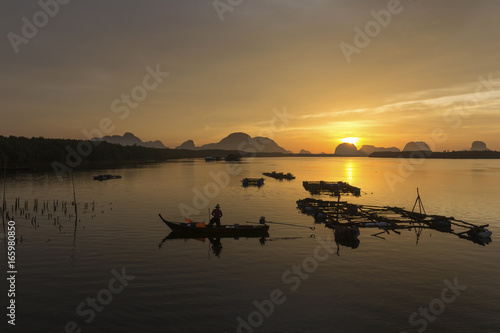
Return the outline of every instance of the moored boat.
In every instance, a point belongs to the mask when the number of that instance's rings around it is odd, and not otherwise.
[[[159,213],[159,216],[166,225],[171,228],[172,231],[179,235],[203,237],[239,237],[262,236],[266,235],[269,229],[269,226],[265,224],[251,225],[242,225],[238,224],[228,225],[221,225],[221,227],[213,227],[203,226],[203,223],[195,223],[173,222],[165,219]]]
[[[492,234],[492,232],[487,229],[483,226],[478,226],[480,227],[475,227],[470,229],[467,233],[468,235],[472,237],[483,238],[487,238],[491,236]]]
[[[104,174],[104,175],[93,176],[94,180],[98,180],[100,181],[112,179],[119,179],[123,178],[119,175]]]
[[[259,187],[264,185],[264,178],[245,178],[240,182],[242,182],[242,186],[246,187],[252,185],[257,186]]]
[[[449,218],[448,218],[444,216],[433,216],[430,221],[429,224],[431,228],[443,231],[451,231],[451,228],[452,224]]]
[[[285,179],[290,180],[295,179],[295,175],[294,177],[291,173],[286,173],[273,171],[271,172],[264,172],[263,175],[277,179],[281,180]]]

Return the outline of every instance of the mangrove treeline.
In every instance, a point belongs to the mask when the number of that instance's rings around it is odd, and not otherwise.
[[[23,169],[51,167],[52,162],[58,162],[66,165],[71,164],[77,167],[85,167],[93,164],[106,163],[145,162],[157,162],[172,159],[204,157],[208,155],[225,157],[229,154],[238,152],[219,150],[205,150],[163,149],[138,146],[124,146],[101,141],[97,142],[92,141],[63,139],[49,139],[41,137],[34,137],[30,138],[10,136],[0,136],[0,158],[2,166],[6,160],[8,168],[16,168]]]

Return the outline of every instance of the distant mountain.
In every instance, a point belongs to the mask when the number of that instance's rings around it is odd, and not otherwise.
[[[160,140],[154,140],[156,141],[151,141],[145,142],[143,143],[145,147],[156,148],[163,148],[161,149],[169,148],[163,144]]]
[[[474,141],[471,146],[470,151],[489,151],[491,150],[487,148],[486,144],[482,141]]]
[[[158,140],[156,141],[152,141],[144,142],[133,134],[127,131],[123,136],[115,135],[109,136],[105,136],[101,138],[95,138],[92,140],[104,141],[110,143],[117,144],[125,146],[130,146],[134,145],[152,148],[167,148],[162,142]]]
[[[276,142],[269,138],[265,137],[255,137],[251,139],[251,142],[263,145],[266,147],[262,150],[260,150],[257,145],[253,147],[258,151],[261,152],[272,152],[287,153],[291,153],[291,151],[289,151],[283,148],[276,143]]]
[[[409,151],[428,151],[430,152],[431,150],[428,145],[424,142],[419,141],[415,142],[411,141],[413,142],[408,142],[405,146],[403,150],[404,152]]]
[[[244,151],[272,153],[276,152],[281,153],[288,153],[290,152],[281,147],[274,141],[266,137],[252,137],[245,133],[239,132],[228,134],[228,136],[216,143],[211,143],[196,147],[192,140],[188,140],[176,148],[177,149],[206,150],[240,150]]]
[[[372,145],[364,145],[358,150],[361,152],[367,155],[369,155],[374,152],[388,151],[393,152],[400,152],[400,149],[393,147],[385,148],[387,147],[376,147]]]
[[[420,158],[428,158],[451,159],[500,159],[500,152],[493,151],[489,150],[485,151],[472,151],[462,150],[464,151],[440,152],[430,152],[432,151],[421,153],[415,153],[415,151],[391,152],[374,152],[368,157],[387,158],[409,158],[413,159]]]
[[[248,144],[253,140],[247,133],[236,132],[229,135],[221,140],[217,143],[212,143],[203,145],[198,149],[213,149],[234,150],[242,150],[248,148]]]
[[[307,150],[301,149],[299,153],[300,154],[313,154],[311,152]]]
[[[364,154],[359,152],[357,148],[354,144],[350,143],[341,143],[336,147],[335,152],[336,155],[349,156],[364,156]]]
[[[195,150],[196,148],[193,140],[187,140],[179,146],[178,146],[174,149],[182,149]]]

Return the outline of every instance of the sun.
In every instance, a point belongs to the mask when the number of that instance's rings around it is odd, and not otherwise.
[[[360,139],[356,137],[346,137],[348,138],[343,138],[340,140],[344,143],[350,143],[356,145],[357,143]]]

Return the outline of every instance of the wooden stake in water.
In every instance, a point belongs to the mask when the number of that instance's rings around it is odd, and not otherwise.
[[[6,190],[6,161],[4,161],[4,173],[3,195],[3,199],[2,212],[5,212],[6,208],[6,196],[5,198]]]
[[[76,216],[77,214],[77,208],[76,195],[74,181],[73,173],[71,173],[72,177],[73,192],[74,196],[75,213]]]
[[[419,212],[420,213],[422,213],[422,210],[424,214],[427,215],[424,208],[422,201],[420,197],[418,187],[417,189],[417,197],[413,207],[412,212],[414,212],[415,207],[417,204],[418,202]]]

